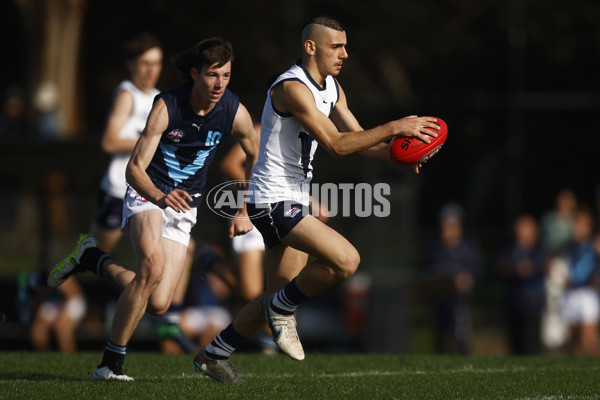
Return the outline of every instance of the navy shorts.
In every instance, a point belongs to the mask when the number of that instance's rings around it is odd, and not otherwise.
[[[282,238],[286,236],[305,216],[309,214],[309,207],[292,201],[282,201],[277,203],[265,204],[259,204],[247,203],[247,211],[252,223],[262,235],[264,241],[267,248],[271,248],[280,243]]]
[[[97,225],[103,228],[114,229],[121,227],[123,208],[123,199],[111,196],[101,189],[98,198],[98,208],[94,220]]]

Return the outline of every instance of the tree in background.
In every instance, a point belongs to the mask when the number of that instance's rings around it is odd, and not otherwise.
[[[82,26],[85,16],[87,0],[14,0],[20,11],[25,23],[29,63],[28,64],[28,80],[31,85],[31,91],[38,134],[47,139],[69,139],[79,137],[84,130],[84,120],[80,64],[80,50]]]

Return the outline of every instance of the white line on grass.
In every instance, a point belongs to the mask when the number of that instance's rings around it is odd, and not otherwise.
[[[549,396],[545,395],[547,396],[538,396],[534,397],[518,398],[514,400],[579,400],[598,399],[598,397],[596,396],[583,396],[575,395],[561,396],[563,395],[555,396]]]
[[[287,379],[297,377],[309,376],[315,378],[342,378],[347,377],[354,378],[378,376],[400,376],[423,375],[449,375],[470,373],[473,374],[495,374],[516,373],[521,374],[530,370],[522,367],[510,368],[475,368],[471,365],[466,365],[461,368],[455,369],[429,370],[408,370],[386,371],[375,370],[361,371],[352,371],[336,373],[314,373],[310,374],[302,373],[255,373],[242,371],[238,371],[240,375],[246,378],[256,378],[265,377],[273,379]],[[199,373],[183,373],[178,377],[183,379],[196,378],[203,375]],[[568,399],[567,397],[540,397],[539,400],[551,400]],[[538,373],[548,368],[538,368],[534,369]],[[590,368],[597,371],[599,367]]]

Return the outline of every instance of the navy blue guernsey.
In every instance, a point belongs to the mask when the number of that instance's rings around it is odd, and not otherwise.
[[[162,98],[167,106],[169,121],[167,129],[163,133],[156,151],[146,171],[155,186],[166,194],[176,188],[187,191],[191,195],[202,194],[190,204],[194,207],[198,207],[204,194],[207,177],[207,169],[213,159],[218,145],[224,137],[231,134],[234,118],[239,106],[239,100],[238,96],[226,89],[221,99],[208,114],[201,116],[195,113],[190,104],[190,94],[192,86],[188,84],[183,84],[168,89],[157,95],[156,99]]]

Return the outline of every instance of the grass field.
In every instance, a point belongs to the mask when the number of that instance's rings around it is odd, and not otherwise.
[[[135,378],[135,382],[99,382],[91,379],[92,370],[101,357],[100,353],[81,353],[70,355],[55,353],[13,352],[0,352],[0,399],[7,399],[274,399],[496,399],[600,399],[600,359],[549,357],[545,358],[421,356],[307,354],[305,361],[298,362],[281,355],[267,356],[251,353],[237,353],[231,358],[241,377],[248,379],[248,384],[219,384],[194,372],[190,355],[170,356],[154,353],[130,353],[125,366],[127,374]]]

